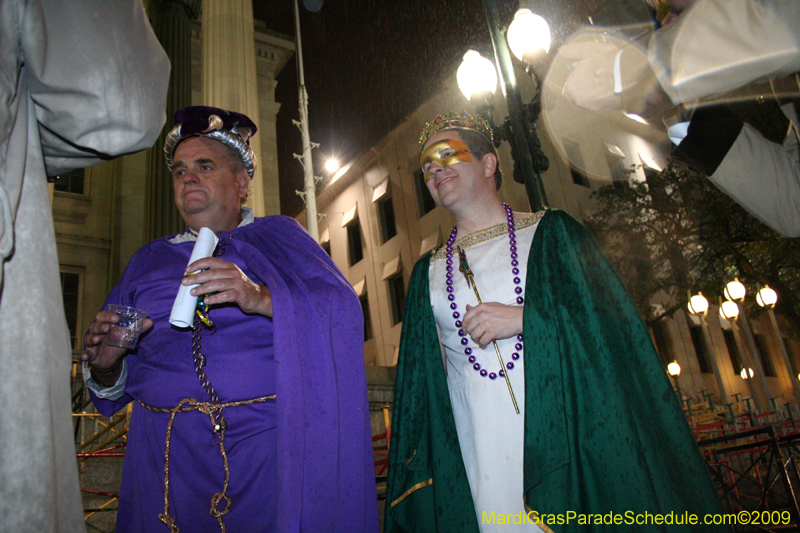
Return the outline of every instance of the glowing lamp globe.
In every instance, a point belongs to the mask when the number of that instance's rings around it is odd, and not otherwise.
[[[727,300],[723,302],[722,301],[719,312],[721,318],[731,321],[737,319],[739,314],[739,310],[738,306],[734,301]]]
[[[474,50],[469,50],[464,55],[463,60],[457,71],[457,81],[459,88],[466,98],[470,100],[474,94],[485,92],[489,92],[494,95],[497,85],[497,74],[494,66],[492,62],[480,55],[480,53]]]
[[[698,294],[691,297],[688,306],[690,313],[699,315],[703,315],[707,314],[708,308],[708,302],[700,291]]]
[[[339,164],[337,160],[332,158],[326,162],[325,167],[327,171],[332,173],[337,171],[339,168]]]
[[[667,366],[668,373],[672,376],[679,376],[681,372],[681,368],[677,361],[674,361]]]
[[[729,300],[735,301],[739,301],[743,300],[746,294],[746,290],[743,284],[737,278],[733,281],[728,283],[724,291],[724,296]]]
[[[757,294],[756,300],[758,304],[763,307],[774,307],[777,301],[777,293],[772,289],[765,285]]]
[[[740,373],[741,377],[746,380],[752,378],[754,375],[752,368],[742,368],[741,372]]]
[[[544,50],[545,53],[549,52],[551,44],[551,37],[549,25],[543,17],[533,13],[528,9],[523,8],[517,11],[514,18],[507,31],[507,40],[512,52],[518,59],[522,60],[525,53],[533,53],[539,50]]]

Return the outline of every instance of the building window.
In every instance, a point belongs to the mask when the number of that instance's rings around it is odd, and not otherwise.
[[[330,228],[326,227],[320,231],[319,238],[319,243],[325,252],[329,257],[332,257],[331,253],[330,232]]]
[[[669,198],[669,195],[663,185],[663,180],[660,179],[660,172],[644,165],[643,171],[648,188],[649,194],[653,201],[657,203],[667,202]]]
[[[373,337],[369,305],[369,302],[367,294],[363,294],[359,299],[360,300],[363,314],[364,341],[368,341]]]
[[[424,180],[424,175],[423,170],[419,169],[414,172],[414,176],[413,180],[415,185],[418,210],[420,218],[434,209],[436,205]]]
[[[377,201],[377,204],[381,229],[382,243],[385,243],[397,234],[394,210],[393,207],[392,196],[391,194],[387,194]]]
[[[579,144],[573,141],[564,138],[563,142],[569,167],[573,182],[578,185],[586,187],[591,187],[588,178],[584,172],[585,165]]]
[[[343,215],[342,226],[346,231],[347,235],[348,251],[349,265],[353,266],[363,258],[363,241],[360,227],[357,204],[355,204]]]
[[[394,325],[402,323],[405,303],[405,296],[402,273],[401,272],[387,280],[393,324]]]
[[[643,170],[645,177],[645,181],[648,183],[652,183],[653,180],[658,178],[660,174],[658,171],[653,169],[649,167],[644,167]]]
[[[606,154],[606,159],[610,173],[612,182],[615,188],[625,188],[628,184],[628,174],[625,168],[624,159],[614,155]]]
[[[723,330],[723,334],[725,342],[730,358],[732,366],[736,375],[740,375],[743,368],[743,358],[736,342],[735,336],[732,330]]]
[[[79,350],[78,337],[80,309],[81,275],[77,270],[61,270],[60,276],[61,278],[62,296],[65,314],[70,336],[71,347],[73,351]]]
[[[389,179],[387,178],[374,188],[372,200],[376,205],[379,221],[381,236],[381,243],[385,243],[397,234],[395,216],[393,205]]]
[[[710,360],[711,355],[708,353],[705,341],[704,341],[702,328],[698,326],[693,326],[689,328],[690,330],[691,338],[699,364],[700,369],[702,373],[713,373],[712,366]]]
[[[782,337],[782,342],[793,368],[788,371],[794,374],[795,377],[799,371],[800,372],[798,364],[798,359],[796,355],[791,348],[790,340],[786,337]]]
[[[656,325],[650,328],[653,341],[662,363],[665,367],[676,359],[673,354],[672,346],[667,324],[664,322],[658,322]]]
[[[363,248],[360,225],[357,217],[356,219],[347,226],[348,247],[349,261],[351,267],[363,259]]]
[[[85,169],[77,169],[59,175],[57,179],[54,183],[54,187],[56,191],[82,195],[84,194]]]
[[[363,259],[363,248],[361,231],[358,217],[356,218],[346,226],[348,242],[348,248],[349,262],[350,266],[354,266],[358,262]]]
[[[570,165],[570,172],[574,184],[578,185],[589,188],[590,184],[587,176],[582,172],[578,170],[574,167]]]
[[[764,335],[758,334],[753,334],[753,339],[760,357],[762,366],[765,376],[773,377],[777,376],[772,360],[772,358],[765,339]]]

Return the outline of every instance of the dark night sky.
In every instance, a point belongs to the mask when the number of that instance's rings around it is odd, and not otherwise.
[[[300,5],[300,15],[306,85],[309,97],[309,116],[311,140],[321,145],[314,152],[316,174],[321,176],[323,156],[334,154],[346,160],[368,148],[397,125],[418,106],[438,91],[444,81],[455,73],[464,53],[472,47],[493,60],[482,0],[326,0],[319,11],[311,12]],[[276,100],[282,104],[277,120],[279,170],[281,182],[282,213],[294,217],[302,208],[302,200],[293,191],[302,189],[303,171],[300,163],[291,156],[302,151],[300,132],[290,121],[298,118],[296,61],[292,58],[278,77]],[[599,5],[607,0],[531,1],[497,0],[501,20],[507,25],[521,4],[544,16],[550,24],[556,43]],[[254,0],[254,17],[265,22],[269,29],[294,37],[293,0]]]

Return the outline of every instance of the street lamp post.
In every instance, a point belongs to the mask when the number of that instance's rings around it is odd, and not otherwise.
[[[752,383],[752,379],[754,375],[753,369],[748,367],[747,368],[743,367],[740,373],[741,378],[747,382],[750,388],[751,392],[751,398],[746,398],[744,399],[746,402],[751,426],[755,426],[752,407],[751,400],[757,400],[756,396],[754,393],[755,388]],[[766,412],[766,410],[762,410],[761,412]]]
[[[301,161],[304,171],[304,190],[298,193],[303,198],[306,208],[306,216],[307,230],[317,243],[319,239],[316,193],[316,180],[314,175],[313,162],[311,150],[319,145],[310,141],[308,117],[308,94],[306,90],[304,79],[304,72],[298,1],[294,1],[294,11],[296,38],[299,85],[298,83],[300,122],[292,121],[301,129],[303,152],[301,156],[294,154],[295,158]]]
[[[797,378],[791,361],[789,355],[786,350],[778,323],[774,311],[774,307],[777,302],[777,293],[767,285],[762,288],[757,294],[757,303],[761,306],[767,308],[777,339],[777,343],[781,350],[786,367],[788,371],[793,388],[796,402],[800,402],[800,385]]]
[[[724,290],[724,295],[727,299],[736,303],[739,308],[739,317],[741,318],[742,328],[745,334],[752,357],[752,362],[759,380],[764,396],[765,404],[764,408],[766,413],[766,404],[772,396],[765,375],[761,362],[761,358],[753,338],[744,304],[744,299],[746,295],[746,289],[742,283],[736,277],[735,280],[727,284]]]
[[[740,376],[747,382],[751,397],[756,403],[757,409],[761,412],[766,412],[766,399],[762,400],[756,393],[756,388],[752,382],[753,372],[752,368],[753,363],[748,356],[748,352],[742,350],[742,344],[737,321],[739,314],[739,307],[735,302],[728,300],[720,302],[719,314],[721,319],[725,319],[731,324],[731,328],[733,335],[735,344],[743,360],[739,361],[741,368]]]
[[[700,318],[703,334],[703,338],[710,356],[714,373],[715,374],[723,406],[727,405],[728,396],[723,382],[717,359],[717,357],[705,318],[708,312],[708,302],[704,296],[700,292],[696,295],[691,297],[688,304],[688,308],[691,313],[696,315]]]
[[[679,377],[681,372],[681,368],[675,359],[674,361],[667,366],[667,370],[670,376],[673,377],[675,383],[676,391],[679,401],[682,399],[682,393],[679,384]]]
[[[495,0],[483,0],[484,8],[497,64],[509,115],[500,127],[494,126],[491,111],[490,94],[484,90],[478,93],[467,93],[462,86],[462,91],[469,100],[478,106],[478,112],[490,123],[495,133],[496,144],[503,140],[509,141],[515,166],[514,173],[514,180],[524,184],[531,208],[536,212],[548,204],[540,173],[549,168],[549,161],[541,149],[541,145],[536,130],[536,123],[540,110],[538,82],[536,88],[536,95],[530,103],[523,104],[519,91],[508,45],[503,37],[503,30]],[[549,51],[550,40],[549,29],[543,19],[534,15],[526,8],[518,11],[514,21],[509,29],[509,40],[515,34],[520,37],[541,35],[546,29],[546,38],[540,44],[532,45]],[[521,29],[526,23],[533,24],[526,29]],[[529,69],[535,84],[536,80],[533,71]],[[490,89],[493,94],[496,84]]]

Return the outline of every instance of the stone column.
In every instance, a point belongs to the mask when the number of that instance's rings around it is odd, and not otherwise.
[[[258,98],[252,0],[202,0],[202,72],[204,105],[212,106],[244,113],[256,124],[260,125]],[[251,182],[248,204],[257,216],[265,216],[262,150],[258,133],[251,143],[258,162],[256,173]]]
[[[280,214],[280,197],[277,146],[276,116],[282,105],[274,100],[275,87],[277,83],[274,79],[274,72],[263,67],[269,65],[259,65],[260,108],[259,139],[263,157],[262,171],[264,192],[264,203],[267,216]],[[259,56],[259,62],[263,61]]]
[[[151,21],[155,34],[171,61],[171,69],[166,108],[166,122],[161,134],[147,155],[147,174],[145,178],[145,192],[146,198],[144,223],[146,227],[145,235],[148,241],[167,235],[183,232],[185,226],[174,204],[172,180],[166,165],[163,149],[166,133],[173,125],[174,115],[178,110],[191,105],[191,22],[199,16],[200,0],[156,0],[151,3]]]

